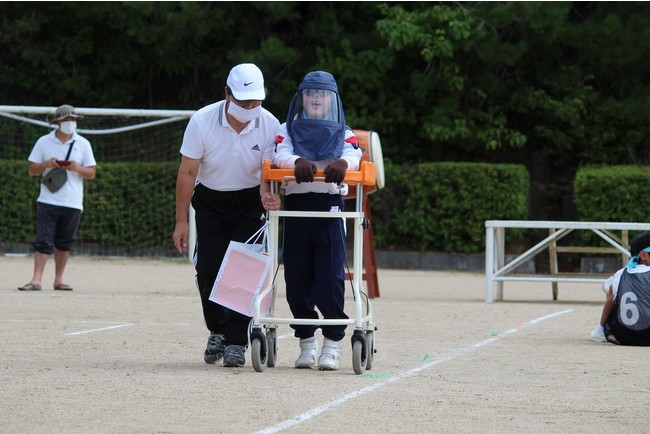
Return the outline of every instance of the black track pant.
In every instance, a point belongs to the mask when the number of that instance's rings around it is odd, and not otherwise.
[[[244,242],[263,225],[261,217],[264,213],[259,194],[259,186],[243,190],[225,192],[212,190],[198,183],[195,189],[192,200],[195,216],[197,232],[196,263],[197,281],[202,303],[204,317],[207,328],[213,333],[224,334],[224,344],[246,346],[248,342],[247,332],[250,318],[239,313],[223,307],[209,300],[212,288],[230,241]]]

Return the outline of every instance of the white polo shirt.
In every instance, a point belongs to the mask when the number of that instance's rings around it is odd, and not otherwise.
[[[226,101],[222,100],[202,108],[193,114],[185,131],[180,153],[188,158],[201,160],[196,181],[213,190],[224,191],[232,191],[259,186],[261,165],[265,159],[271,160],[274,149],[275,136],[280,123],[270,112],[263,108],[260,117],[253,120],[238,134],[229,124],[225,113]]]
[[[52,158],[64,160],[69,149],[70,143],[75,141],[68,159],[84,167],[97,166],[90,142],[75,132],[69,140],[63,143],[58,139],[55,130],[37,140],[27,160],[34,163],[42,163]],[[83,211],[83,178],[76,172],[67,170],[68,180],[61,189],[54,193],[49,191],[44,185],[40,184],[40,193],[36,202],[78,209]],[[43,175],[53,169],[44,170]]]

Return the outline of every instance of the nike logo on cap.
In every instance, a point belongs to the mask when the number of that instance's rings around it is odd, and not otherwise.
[[[247,86],[253,83],[254,82],[247,82],[249,83],[244,83],[244,86]]]

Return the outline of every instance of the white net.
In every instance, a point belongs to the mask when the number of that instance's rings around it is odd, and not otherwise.
[[[177,158],[184,129],[193,111],[110,109],[77,108],[76,113],[85,116],[79,123],[77,131],[90,140],[98,162],[168,161]],[[55,107],[38,107],[0,106],[0,159],[25,159],[37,139],[51,130],[52,126],[46,121],[54,115]]]
[[[91,142],[97,163],[97,176],[95,180],[85,182],[84,210],[77,240],[72,253],[106,256],[178,256],[170,240],[175,220],[175,181],[180,157],[179,150],[184,131],[192,111],[76,108],[76,112],[85,118],[79,122],[77,131]],[[13,171],[15,188],[0,188],[0,197],[6,205],[7,223],[0,231],[0,251],[19,253],[30,253],[35,230],[36,197],[38,193],[38,179],[27,175],[27,158],[36,140],[51,130],[48,120],[54,115],[56,107],[32,107],[0,106],[0,163]]]

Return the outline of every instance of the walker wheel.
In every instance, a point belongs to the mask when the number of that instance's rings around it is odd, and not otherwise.
[[[366,345],[367,349],[366,364],[366,370],[371,370],[373,365],[375,349],[375,339],[373,331],[366,331]]]
[[[256,372],[263,372],[267,366],[267,354],[265,346],[265,341],[264,344],[259,336],[253,336],[251,342],[251,361],[254,368]]]
[[[277,344],[276,329],[268,329],[266,333],[266,341],[267,367],[275,367],[277,358]]]
[[[366,339],[363,331],[355,330],[355,331],[351,338],[352,342],[352,359],[354,372],[357,374],[362,374],[366,370],[367,364],[367,351],[368,349]]]
[[[364,353],[363,343],[359,341],[355,341],[353,344],[353,368],[355,373],[360,375],[364,373],[367,365],[367,358]]]

